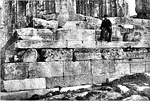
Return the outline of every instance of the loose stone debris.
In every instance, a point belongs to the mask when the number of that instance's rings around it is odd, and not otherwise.
[[[87,87],[89,88],[82,88],[74,90],[68,89],[69,90],[64,90],[64,88],[59,87],[58,86],[59,90],[53,91],[51,91],[44,95],[38,95],[36,94],[29,98],[31,100],[89,100],[94,101],[92,100],[108,101],[113,100],[132,101],[149,101],[150,99],[150,76],[146,75],[148,74],[139,73],[135,73],[137,74],[127,75],[126,75],[120,78],[110,82],[104,83],[97,85],[99,84],[92,84],[94,85]]]

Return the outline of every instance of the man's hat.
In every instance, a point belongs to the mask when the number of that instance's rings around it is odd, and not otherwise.
[[[108,17],[107,13],[106,15],[105,13],[104,17]]]

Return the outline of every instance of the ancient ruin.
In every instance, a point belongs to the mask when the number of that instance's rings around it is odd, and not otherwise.
[[[2,17],[0,27],[2,40],[0,41],[1,47],[1,100],[25,100],[30,99],[34,100],[43,99],[53,100],[51,99],[60,100],[64,99],[71,100],[71,99],[78,100],[96,100],[105,98],[108,100],[117,100],[132,101],[128,98],[136,100],[135,97],[142,100],[149,101],[150,99],[150,57],[150,0],[135,0],[135,11],[138,15],[131,16],[129,0],[4,0],[2,8],[0,8],[0,12]],[[112,42],[100,41],[101,32],[100,28],[104,14],[107,14],[112,23],[112,27],[113,31],[112,36]],[[64,93],[64,91],[60,89],[64,87],[82,86],[83,85],[91,85],[86,88],[70,92],[71,88]],[[56,91],[52,92],[51,88],[60,88]],[[144,86],[144,90],[139,89]],[[117,78],[121,80],[113,80]],[[135,82],[131,82],[134,80],[135,78]]]

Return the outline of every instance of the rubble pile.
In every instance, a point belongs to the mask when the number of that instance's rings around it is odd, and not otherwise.
[[[113,82],[102,83],[102,85],[92,85],[92,86],[88,88],[84,88],[73,91],[68,91],[64,92],[60,90],[61,91],[54,91],[56,92],[51,91],[44,95],[37,95],[39,94],[34,95],[30,98],[28,99],[33,100],[92,100],[101,100],[105,101],[112,100],[132,101],[149,101],[150,99],[150,76],[148,76],[145,74],[141,73],[137,73],[137,74],[130,75],[126,75],[122,77],[119,79],[112,81]]]

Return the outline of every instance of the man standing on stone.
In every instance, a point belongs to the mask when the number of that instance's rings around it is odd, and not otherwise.
[[[102,41],[104,39],[106,41],[111,42],[112,30],[112,24],[110,20],[108,18],[107,20],[107,15],[104,15],[104,20],[102,22],[100,29],[102,29],[101,34],[100,40]]]

